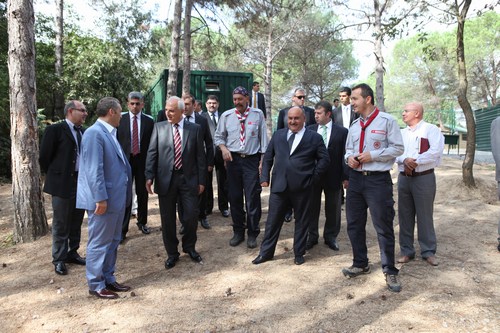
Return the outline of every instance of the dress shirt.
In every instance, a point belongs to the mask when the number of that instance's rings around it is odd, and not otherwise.
[[[297,132],[296,133],[292,146],[291,150],[290,151],[290,155],[292,154],[299,144],[305,132],[305,127],[302,128],[302,129]],[[288,130],[287,136],[287,140],[289,139],[293,132],[290,130]]]
[[[345,105],[342,104],[342,113],[343,127],[349,129],[350,125],[351,113],[351,104]]]
[[[135,115],[131,112],[129,111],[128,113],[130,117],[130,123],[131,147],[131,151],[133,150],[133,146],[132,148],[133,142],[133,125],[134,117]],[[141,134],[140,136],[141,126],[141,118],[142,112],[139,112],[137,115],[138,136],[139,150],[140,150],[140,142]]]
[[[76,143],[77,148],[76,150],[76,154],[75,171],[78,171],[79,169],[80,148],[78,144],[77,134],[75,129],[74,128],[75,125],[69,120],[66,118],[65,120],[68,125],[69,126],[74,139],[77,144]],[[81,133],[82,135],[84,134],[82,133]]]
[[[251,107],[245,122],[245,146],[242,150],[240,140],[240,131],[241,127],[240,122],[236,114],[236,109],[234,108],[222,113],[220,117],[214,137],[214,142],[216,146],[225,145],[229,151],[248,155],[253,155],[259,153],[264,154],[267,148],[268,143],[267,130],[265,119],[261,110],[252,108]]]
[[[330,142],[331,133],[332,125],[333,123],[331,119],[327,124],[323,125],[318,124],[318,126],[317,133],[321,135],[322,137],[322,130],[323,132],[322,126],[326,126],[327,139],[326,143],[327,142],[326,146],[328,147],[328,143]]]
[[[404,173],[404,165],[403,163],[406,158],[415,158],[418,165],[414,172],[421,172],[435,168],[440,164],[444,147],[444,137],[438,127],[421,120],[413,129],[409,126],[401,130],[401,132],[404,144],[404,153],[396,159],[399,171]],[[419,154],[420,150],[421,138],[427,139],[429,143],[429,149],[421,154]]]
[[[187,116],[188,115],[183,115],[183,117],[185,120],[186,121],[190,123],[195,123],[195,114],[194,111],[191,115]],[[188,118],[189,116],[189,120]]]
[[[385,112],[380,112],[370,125],[366,128],[363,151],[369,151],[371,155],[372,161],[368,163],[362,163],[360,168],[354,170],[358,171],[387,171],[391,170],[396,158],[404,152],[404,147],[400,129],[395,118]],[[361,134],[361,126],[360,121],[362,120],[366,123],[373,112],[366,119],[358,118],[354,121],[349,129],[346,145],[346,150],[345,159],[346,163],[349,156],[355,156],[359,155],[359,146]]]
[[[98,121],[105,126],[105,127],[111,135],[116,146],[118,150],[122,160],[125,163],[126,160],[124,156],[124,153],[117,139],[117,129],[105,121],[100,119],[97,119],[97,122]]]

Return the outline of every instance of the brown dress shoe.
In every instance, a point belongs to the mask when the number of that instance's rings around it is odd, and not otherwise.
[[[114,292],[107,289],[101,289],[103,290],[93,291],[89,290],[89,294],[95,296],[99,298],[108,299],[114,299],[119,298],[118,294],[117,294]]]
[[[414,259],[414,257],[408,256],[400,256],[402,257],[398,258],[397,262],[400,263],[407,263]]]
[[[130,290],[131,288],[131,287],[124,285],[117,283],[119,282],[113,282],[115,283],[106,284],[106,289],[110,290],[114,292],[126,292]]]
[[[435,256],[432,256],[425,258],[426,262],[432,266],[438,266],[439,263],[438,262]]]

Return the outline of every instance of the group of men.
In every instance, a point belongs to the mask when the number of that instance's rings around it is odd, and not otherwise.
[[[66,262],[85,265],[90,294],[103,298],[118,298],[117,293],[131,288],[117,282],[114,273],[118,244],[125,241],[131,215],[132,181],[136,184],[138,229],[145,234],[151,233],[147,223],[148,194],[158,193],[163,241],[167,254],[165,269],[173,269],[180,257],[176,226],[176,211],[181,223],[182,249],[195,263],[203,260],[196,250],[198,221],[206,229],[211,228],[206,218],[213,208],[212,176],[215,168],[218,187],[218,207],[225,218],[231,213],[234,233],[228,244],[234,247],[245,241],[248,248],[256,248],[260,228],[262,187],[270,186],[269,211],[259,254],[251,263],[260,264],[273,258],[283,223],[295,218],[294,243],[294,264],[303,265],[305,252],[318,244],[321,195],[325,195],[325,223],[323,234],[325,245],[336,251],[340,250],[336,239],[340,231],[343,190],[347,189],[346,203],[347,231],[353,250],[353,265],[341,271],[345,276],[353,277],[370,272],[367,253],[365,228],[368,208],[379,240],[382,267],[389,289],[398,293],[401,289],[395,264],[394,207],[390,170],[396,160],[400,173],[398,179],[401,263],[407,263],[415,257],[413,237],[416,216],[422,258],[435,265],[436,240],[432,220],[432,209],[435,191],[434,167],[438,165],[443,147],[443,138],[436,126],[424,123],[421,103],[410,103],[405,108],[403,119],[409,127],[401,132],[395,118],[375,108],[372,88],[365,84],[340,90],[340,105],[334,109],[327,101],[318,102],[313,109],[305,106],[306,92],[300,87],[293,92],[292,106],[279,111],[277,129],[269,142],[265,118],[265,100],[256,82],[250,94],[243,86],[233,90],[234,108],[220,113],[217,95],[207,96],[206,112],[195,112],[196,99],[190,95],[169,97],[155,124],[151,117],[142,113],[144,102],[142,94],[133,91],[128,97],[128,112],[122,114],[119,101],[110,97],[103,98],[97,106],[98,121],[83,133],[81,127],[88,112],[80,101],[70,101],[65,108],[66,120],[48,127],[42,141],[40,163],[47,174],[44,191],[52,195],[53,213],[53,262],[57,274],[67,274]],[[84,209],[89,217],[89,236],[86,259],[77,254]]]

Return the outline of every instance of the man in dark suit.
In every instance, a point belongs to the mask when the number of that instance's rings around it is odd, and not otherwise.
[[[161,219],[163,241],[168,257],[165,263],[165,268],[169,269],[174,267],[179,258],[178,246],[179,242],[176,233],[176,203],[180,200],[184,209],[181,222],[184,226],[185,232],[182,238],[182,244],[183,252],[187,253],[196,262],[201,262],[202,258],[195,249],[197,239],[198,197],[204,190],[206,182],[206,174],[207,166],[201,127],[194,123],[187,122],[183,117],[184,101],[176,96],[171,96],[166,103],[166,111],[167,121],[160,122],[155,124],[147,157],[145,174],[147,191],[152,194],[152,185],[154,181],[154,190],[158,195]]]
[[[212,136],[209,127],[207,118],[194,112],[194,104],[195,100],[193,96],[189,94],[186,94],[182,96],[184,103],[184,115],[185,121],[198,124],[201,127],[200,132],[204,142],[205,152],[207,164],[207,174],[213,170],[214,162],[214,146]],[[205,191],[199,195],[199,213],[198,218],[202,227],[205,229],[210,229],[211,227],[207,219],[206,208],[206,204],[207,200],[206,195],[206,191]],[[181,205],[178,210],[182,211]]]
[[[298,107],[292,107],[288,112],[288,129],[282,129],[275,132],[268,146],[262,164],[261,187],[269,187],[271,168],[273,171],[273,175],[269,200],[269,211],[264,236],[259,255],[251,263],[260,264],[273,258],[279,235],[287,208],[291,206],[296,212],[295,220],[294,245],[295,264],[300,265],[304,263],[304,258],[308,226],[309,226],[312,189],[319,182],[326,171],[329,163],[329,157],[321,136],[315,132],[304,128],[305,115],[302,109]]]
[[[76,208],[87,209],[88,221],[88,237],[86,274],[90,294],[100,298],[110,299],[118,298],[117,292],[126,292],[131,288],[118,283],[114,275],[117,256],[117,250],[121,237],[123,217],[127,206],[131,204],[131,180],[132,176],[130,165],[116,137],[116,129],[120,123],[122,109],[118,100],[112,97],[105,97],[98,102],[96,112],[98,119],[95,124],[85,131],[82,141],[82,152],[80,162]]]
[[[333,110],[333,119],[335,124],[342,126],[348,129],[354,120],[360,116],[352,109],[350,102],[351,90],[349,87],[343,87],[339,93],[340,101],[341,101],[340,105]]]
[[[223,217],[229,217],[229,211],[227,187],[227,174],[221,150],[214,143],[214,167],[216,172],[217,188],[218,207]],[[218,111],[219,103],[217,95],[209,95],[207,98],[206,105],[207,111],[202,114],[207,118],[210,131],[212,138],[214,138],[217,126],[221,112]],[[212,182],[213,176],[213,170],[208,172],[207,185],[205,190],[207,199],[206,204],[206,211],[207,215],[211,214],[214,206],[214,195]]]
[[[253,81],[252,91],[250,95],[250,107],[257,109],[260,109],[263,113],[266,118],[266,109],[265,98],[263,94],[259,92],[260,88],[260,83],[255,81],[254,83]]]
[[[332,112],[332,106],[329,102],[321,101],[315,105],[315,116],[317,124],[307,128],[321,135],[328,151],[330,162],[327,171],[317,186],[315,187],[313,195],[313,203],[311,211],[312,218],[309,226],[309,230],[306,248],[308,250],[318,243],[319,236],[318,227],[321,203],[321,195],[324,191],[325,199],[325,217],[326,217],[323,235],[325,244],[333,250],[338,251],[337,237],[340,231],[341,223],[341,201],[342,185],[347,186],[348,179],[347,170],[344,160],[346,139],[347,141],[348,130],[341,126],[334,124],[331,118]]]
[[[44,192],[52,195],[53,218],[52,225],[52,255],[56,273],[60,275],[67,275],[66,263],[70,262],[80,265],[85,265],[85,259],[80,256],[77,251],[80,245],[81,231],[81,226],[85,210],[75,209],[78,172],[79,167],[81,139],[83,131],[81,127],[87,116],[85,105],[79,101],[72,100],[64,107],[65,120],[47,127],[41,143],[39,161],[42,170],[46,175],[44,187]]]
[[[131,92],[128,96],[128,106],[129,112],[123,112],[121,120],[117,132],[118,140],[132,168],[132,177],[135,182],[135,189],[137,197],[137,225],[140,231],[144,234],[149,234],[150,230],[147,225],[148,203],[148,194],[145,187],[145,179],[144,172],[147,152],[154,124],[154,120],[149,116],[141,112],[144,106],[143,95],[139,92]],[[122,241],[124,241],[129,228],[129,223],[131,216],[132,203],[126,210],[123,223],[122,234]]]
[[[296,88],[293,95],[292,100],[292,106],[279,111],[277,123],[277,129],[288,128],[288,118],[287,114],[291,107],[297,106],[303,109],[305,114],[306,120],[304,126],[315,125],[314,111],[311,107],[304,106],[307,96],[305,90],[301,88]],[[292,210],[291,208],[287,210],[284,218],[285,222],[290,222],[292,219]]]

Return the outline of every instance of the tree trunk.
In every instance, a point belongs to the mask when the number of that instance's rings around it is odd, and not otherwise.
[[[473,166],[475,154],[476,136],[476,126],[472,108],[467,98],[467,89],[468,85],[466,73],[466,67],[464,49],[464,32],[466,16],[472,0],[465,0],[464,4],[461,10],[457,6],[457,19],[458,23],[457,34],[457,58],[459,83],[458,90],[458,102],[462,109],[466,119],[467,135],[466,153],[462,167],[462,174],[464,184],[469,187],[475,187],[475,181],[473,175]]]
[[[272,106],[271,102],[272,90],[272,77],[273,55],[273,43],[272,28],[268,32],[267,50],[264,79],[265,81],[265,89],[266,111],[266,116],[267,134],[270,139],[272,135]]]
[[[173,96],[177,94],[177,78],[179,67],[179,60],[180,38],[181,25],[182,5],[182,0],[176,0],[175,4],[173,26],[172,35],[171,50],[169,72],[167,84],[167,98]]]
[[[374,28],[375,38],[374,51],[376,60],[375,75],[376,76],[375,103],[381,112],[385,112],[384,91],[384,59],[382,53],[382,25],[381,21],[382,11],[384,11],[380,9],[380,4],[378,0],[374,0],[374,5],[375,21]]]
[[[183,94],[190,94],[190,85],[191,63],[191,13],[193,5],[193,0],[186,0],[185,10],[184,25],[184,64],[182,88]]]
[[[57,11],[55,24],[56,24],[55,51],[55,67],[56,85],[54,93],[54,112],[56,116],[60,119],[64,119],[64,98],[63,75],[63,35],[64,37],[63,22],[64,0],[56,0]]]
[[[38,160],[39,152],[36,99],[34,17],[33,0],[9,0],[7,9],[9,44],[8,49],[8,65],[9,71],[10,97],[12,172],[12,192],[14,211],[14,242],[27,242],[32,241],[48,233],[48,226],[43,204],[42,185]]]

